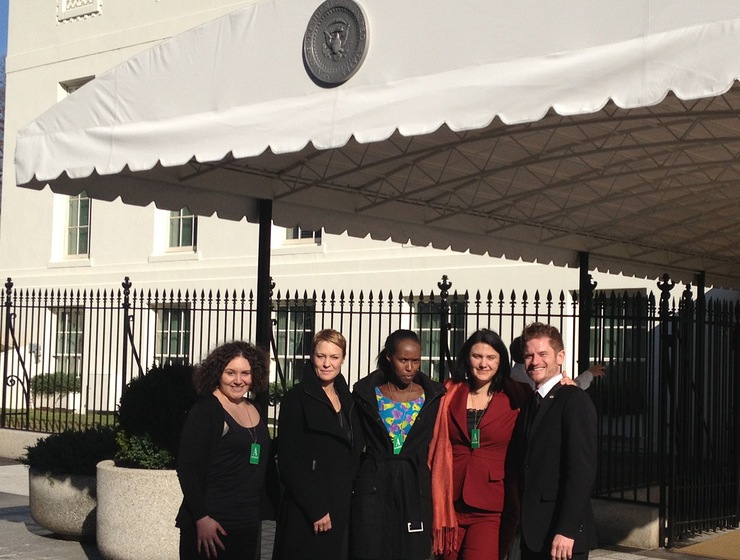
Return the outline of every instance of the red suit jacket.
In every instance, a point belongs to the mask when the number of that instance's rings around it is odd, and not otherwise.
[[[450,406],[449,434],[453,453],[453,498],[456,503],[461,499],[467,506],[493,512],[500,512],[504,511],[505,493],[505,458],[519,412],[519,408],[514,408],[505,392],[495,393],[478,426],[480,433],[480,448],[472,449],[467,423],[467,412],[466,407],[469,390],[465,384],[453,396]]]

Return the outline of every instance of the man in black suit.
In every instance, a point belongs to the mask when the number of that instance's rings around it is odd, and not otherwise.
[[[565,355],[562,338],[557,328],[541,323],[532,323],[523,330],[525,362],[528,375],[535,383],[536,391],[530,405],[520,414],[515,444],[521,499],[521,540],[522,560],[586,560],[590,549],[596,546],[595,527],[590,499],[596,475],[597,450],[596,411],[588,394],[575,386],[561,384],[561,368]]]

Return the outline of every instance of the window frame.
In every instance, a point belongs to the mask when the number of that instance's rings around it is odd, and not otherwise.
[[[169,253],[178,252],[197,252],[198,217],[190,211],[186,206],[178,210],[169,212],[167,234],[167,247],[166,251]],[[185,225],[188,221],[191,224],[189,229],[190,243],[185,245],[183,238],[185,235]]]
[[[86,258],[90,257],[92,209],[92,201],[84,191],[76,196],[69,196],[67,202],[67,210],[65,230],[64,256],[71,259]],[[86,214],[86,223],[82,225],[82,216]],[[84,231],[84,251],[80,247],[82,243],[83,233]],[[84,212],[80,209],[84,202],[87,208]],[[74,253],[72,248],[74,244]]]
[[[168,363],[183,364],[189,364],[192,356],[192,327],[193,321],[191,308],[187,305],[171,305],[154,309],[156,313],[154,358],[160,366]]]

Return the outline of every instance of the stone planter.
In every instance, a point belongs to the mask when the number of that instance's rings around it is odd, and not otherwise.
[[[113,461],[107,460],[97,464],[97,493],[98,497],[97,520],[97,548],[105,560],[178,560],[179,531],[175,526],[175,518],[182,500],[182,495],[175,470],[156,470],[121,468],[114,465]]]
[[[42,527],[65,538],[87,541],[96,539],[96,477],[91,475],[48,475],[35,469],[29,469],[29,500],[31,517]]]

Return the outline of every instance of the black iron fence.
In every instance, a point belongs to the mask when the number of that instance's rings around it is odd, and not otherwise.
[[[598,409],[599,473],[594,495],[611,499],[659,505],[666,544],[703,530],[737,526],[738,514],[738,415],[740,367],[740,305],[719,301],[692,300],[690,289],[671,298],[672,282],[664,278],[657,293],[641,290],[618,292],[519,292],[513,290],[453,291],[446,276],[434,288],[417,292],[348,290],[337,292],[274,292],[271,299],[272,337],[271,351],[272,367],[268,419],[273,423],[279,411],[280,394],[308,367],[311,338],[316,331],[330,327],[343,332],[349,344],[344,370],[350,385],[371,371],[386,336],[398,327],[416,330],[423,343],[423,370],[440,380],[448,375],[450,361],[471,331],[485,327],[498,331],[506,341],[515,338],[525,324],[537,320],[557,325],[566,339],[566,371],[573,376],[595,362],[605,364],[608,372],[588,389]],[[7,279],[1,327],[3,381],[0,427],[46,431],[115,422],[115,410],[124,385],[151,367],[166,362],[198,363],[216,345],[232,339],[255,340],[256,303],[253,291],[137,291],[126,278],[120,289],[105,291],[17,290]]]

